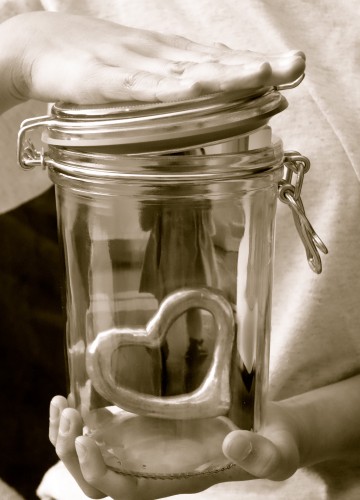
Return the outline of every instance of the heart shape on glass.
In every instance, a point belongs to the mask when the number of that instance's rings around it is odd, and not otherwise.
[[[145,329],[125,328],[115,328],[104,331],[98,334],[93,342],[88,346],[86,354],[86,364],[87,372],[95,389],[107,400],[125,410],[136,414],[162,418],[179,419],[208,418],[226,414],[229,410],[231,401],[230,380],[231,361],[234,337],[234,317],[231,305],[218,290],[207,288],[181,289],[167,296],[161,303],[158,310],[147,324]],[[186,311],[193,308],[203,309],[211,313],[214,319],[216,332],[213,357],[206,376],[199,387],[191,393],[172,396],[157,396],[146,394],[118,385],[109,367],[114,350],[127,346],[140,346],[148,348],[160,348],[166,338],[167,332],[174,321]]]

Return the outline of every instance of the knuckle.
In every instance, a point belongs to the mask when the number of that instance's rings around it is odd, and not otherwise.
[[[136,84],[138,80],[139,76],[138,72],[134,73],[132,73],[125,75],[125,76],[122,83],[122,87],[126,90],[132,90]]]
[[[136,72],[129,73],[125,75],[122,83],[122,87],[126,90],[131,92],[133,90],[139,87],[144,81],[146,77],[146,73],[142,71],[134,71]]]
[[[10,80],[11,81],[10,90],[13,97],[20,100],[25,99],[31,96],[33,84],[32,82],[33,80],[35,61],[27,61],[26,58],[22,58],[22,59],[18,64],[14,64],[11,69]]]
[[[186,61],[169,61],[166,65],[166,71],[169,75],[170,74],[180,75],[194,66],[194,63]]]
[[[122,82],[121,87],[122,93],[131,98],[142,101],[153,101],[156,97],[159,82],[163,79],[158,75],[142,71],[136,71],[132,73],[125,76]]]
[[[86,461],[83,461],[81,465],[82,465],[82,473],[84,478],[91,486],[96,487],[100,487],[102,483],[103,477],[98,471],[94,471],[91,469],[87,468],[87,464],[88,465]]]
[[[165,77],[161,77],[157,82],[154,88],[154,95],[157,100],[162,101],[170,94],[174,94],[174,90],[170,84],[168,83],[172,80]]]

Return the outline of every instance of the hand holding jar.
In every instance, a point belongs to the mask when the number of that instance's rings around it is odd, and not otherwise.
[[[161,480],[141,479],[117,474],[106,467],[99,450],[92,439],[82,436],[82,423],[80,415],[73,409],[68,408],[67,399],[57,396],[51,401],[50,438],[63,462],[86,494],[92,498],[101,498],[106,494],[116,499],[148,499],[161,498],[182,493],[193,493],[204,490],[216,482],[245,480],[257,478],[265,478],[278,481],[290,477],[298,468],[311,465],[333,459],[349,459],[358,457],[359,433],[357,422],[360,414],[358,391],[360,378],[359,375],[276,403],[268,403],[262,428],[258,433],[241,430],[230,432],[223,443],[223,453],[238,466],[214,475],[195,477],[185,480]]]
[[[223,451],[228,458],[240,465],[215,474],[190,477],[186,479],[162,479],[140,478],[119,474],[107,467],[94,440],[88,437],[82,436],[83,422],[78,412],[74,409],[69,407],[66,399],[57,395],[52,401],[50,409],[50,426],[49,435],[58,455],[86,495],[92,498],[102,498],[105,494],[115,499],[130,500],[137,499],[150,500],[183,493],[194,493],[202,491],[219,482],[249,480],[257,477],[281,480],[291,476],[299,466],[299,447],[297,441],[298,424],[291,411],[285,405],[270,403],[267,410],[268,418],[264,425],[263,435],[250,432],[236,430],[227,435],[223,445]],[[186,447],[182,455],[174,458],[182,461],[187,460],[190,452]]]
[[[202,45],[181,37],[136,29],[89,17],[47,12],[33,12],[16,16],[0,24],[0,39],[3,56],[0,61],[1,89],[0,111],[4,111],[12,106],[30,98],[47,102],[62,101],[80,104],[96,104],[114,101],[133,100],[163,102],[193,98],[206,93],[232,90],[239,91],[247,89],[284,84],[294,81],[303,74],[305,65],[303,52],[294,51],[284,54],[270,56],[245,50],[235,51],[221,44]]]

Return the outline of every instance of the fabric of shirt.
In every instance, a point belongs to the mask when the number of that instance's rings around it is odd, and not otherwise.
[[[310,158],[312,166],[305,178],[302,196],[309,220],[329,248],[329,255],[323,258],[323,272],[319,277],[310,271],[288,207],[279,203],[277,218],[269,397],[279,399],[342,379],[360,371],[360,310],[358,306],[360,295],[360,185],[360,142],[358,138],[358,119],[360,108],[359,72],[360,68],[358,33],[360,26],[360,5],[357,0],[340,1],[232,0],[168,0],[134,0],[130,2],[123,0],[42,0],[44,9],[88,14],[136,27],[177,34],[205,43],[220,41],[234,48],[277,53],[295,48],[303,50],[307,56],[306,78],[297,89],[284,91],[290,107],[270,121],[274,132],[282,138],[285,150],[297,150]],[[346,500],[360,497],[360,464],[351,463],[328,463],[309,470],[301,470],[285,482],[256,481],[218,485],[205,492],[192,496],[182,495],[176,498],[223,499],[293,498]],[[0,123],[0,145],[3,157],[1,211],[9,210],[39,194],[49,185],[45,172],[26,174],[18,171],[15,181],[15,134],[22,116],[43,112],[33,102],[4,113]],[[59,500],[65,498],[63,491],[51,494]],[[51,474],[45,486],[51,488]]]

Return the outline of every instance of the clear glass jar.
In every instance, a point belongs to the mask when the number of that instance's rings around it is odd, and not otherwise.
[[[178,478],[221,471],[233,466],[222,453],[222,442],[227,433],[236,428],[256,430],[260,427],[267,382],[270,330],[275,215],[279,189],[291,185],[291,179],[284,175],[284,158],[281,141],[272,137],[268,118],[286,107],[282,96],[275,90],[241,100],[220,96],[207,97],[188,104],[129,106],[84,109],[55,105],[52,116],[24,123],[19,140],[20,162],[28,168],[40,163],[47,167],[56,190],[59,232],[66,282],[67,345],[71,400],[84,419],[84,432],[96,440],[108,465],[116,471],[141,477]],[[33,146],[23,147],[23,134],[39,124],[45,127],[43,140],[49,145],[46,154],[36,152]]]

